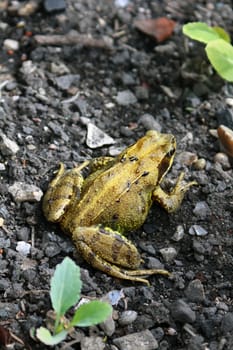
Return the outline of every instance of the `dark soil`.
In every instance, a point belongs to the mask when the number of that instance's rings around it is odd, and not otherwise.
[[[224,153],[218,154],[221,150],[216,134],[217,127],[222,123],[233,130],[233,86],[217,76],[207,61],[203,45],[188,40],[182,33],[182,25],[187,22],[200,21],[224,27],[233,38],[233,14],[231,1],[198,0],[162,1],[134,0],[121,9],[112,0],[66,0],[66,11],[47,13],[41,2],[36,10],[28,16],[20,16],[15,1],[0,1],[0,41],[3,48],[0,53],[0,130],[12,141],[16,142],[19,149],[1,147],[0,160],[1,181],[0,186],[0,216],[5,221],[0,230],[0,325],[21,339],[25,345],[15,341],[11,348],[47,349],[31,335],[33,329],[45,324],[46,313],[51,309],[49,297],[50,280],[56,265],[69,255],[82,269],[84,295],[98,298],[113,290],[123,290],[125,297],[114,307],[115,330],[100,349],[127,349],[122,345],[114,345],[114,339],[134,333],[137,340],[137,334],[148,329],[159,344],[141,349],[201,349],[220,350],[233,349],[233,291],[232,287],[233,251],[233,194],[232,167]],[[174,275],[170,279],[160,276],[149,277],[151,287],[115,279],[95,270],[80,257],[69,238],[62,233],[58,226],[48,223],[43,216],[40,203],[30,198],[18,201],[8,188],[16,182],[35,185],[44,192],[60,162],[71,168],[84,160],[103,155],[114,155],[153,128],[175,135],[177,142],[177,154],[166,184],[170,185],[183,169],[186,181],[196,180],[200,185],[190,188],[178,212],[169,215],[157,205],[153,206],[146,222],[137,233],[131,233],[129,237],[138,246],[147,268],[159,262]],[[35,35],[65,34],[72,30],[102,40],[105,35],[112,40],[112,48],[100,48],[84,43],[43,46],[36,42]],[[161,44],[136,30],[133,25],[135,19],[169,17],[177,22],[173,35]],[[115,140],[115,144],[94,148],[87,147],[86,141],[88,121],[92,123]],[[126,309],[138,312],[134,322],[123,325],[118,319]],[[81,335],[93,339],[93,335],[105,338],[104,330],[97,327],[82,330]],[[72,336],[55,349],[90,349],[84,342],[69,346]],[[17,250],[19,240],[31,244],[30,254],[24,255]],[[20,46],[16,51],[4,47],[4,39],[15,39]],[[172,255],[160,253],[162,248],[173,248]],[[121,91],[126,91],[126,97],[118,98]],[[190,234],[194,225],[198,225],[194,234]],[[129,91],[134,94],[134,101],[130,99]],[[135,349],[136,343],[126,348]]]

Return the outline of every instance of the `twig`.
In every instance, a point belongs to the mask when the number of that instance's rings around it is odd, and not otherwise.
[[[110,50],[113,49],[113,45],[112,40],[110,37],[104,37],[100,39],[96,39],[89,35],[80,34],[76,31],[73,30],[63,35],[35,35],[34,38],[36,43],[40,45],[68,45],[81,44],[84,46],[88,47],[101,48]]]

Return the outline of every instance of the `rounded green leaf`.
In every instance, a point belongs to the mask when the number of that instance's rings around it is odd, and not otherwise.
[[[51,280],[51,286],[50,295],[53,307],[59,317],[63,315],[70,307],[77,303],[80,297],[81,286],[80,273],[80,269],[70,258],[66,257],[62,262],[62,263],[57,265],[54,275]]]
[[[208,58],[213,66],[221,77],[230,82],[233,82],[233,47],[223,39],[216,39],[218,40],[211,41],[206,47],[206,51]]]
[[[68,333],[65,329],[61,332],[55,335],[52,335],[49,330],[43,327],[39,327],[41,328],[37,329],[36,334],[37,338],[42,342],[47,345],[53,346],[59,343],[65,339]]]
[[[71,326],[86,327],[98,324],[106,320],[109,315],[111,314],[112,310],[112,308],[108,303],[99,301],[93,301],[83,304],[77,309],[71,322]]]
[[[185,24],[182,29],[183,29],[183,33],[192,39],[202,42],[207,44],[208,43],[213,40],[219,39],[221,37],[216,30],[209,26],[205,23],[201,22],[194,22],[186,24]]]

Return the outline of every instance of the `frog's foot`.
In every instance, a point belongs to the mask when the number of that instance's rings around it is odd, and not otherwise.
[[[117,232],[107,228],[102,228],[99,226],[92,226],[90,227],[80,227],[75,229],[72,236],[73,239],[78,251],[82,254],[83,258],[95,268],[100,270],[111,276],[123,279],[141,282],[149,285],[149,282],[145,278],[139,277],[142,276],[156,274],[160,274],[168,276],[170,275],[168,271],[155,269],[143,270],[138,269],[141,259],[136,247],[126,238]]]
[[[152,197],[154,201],[158,202],[166,211],[170,213],[177,210],[180,206],[185,194],[190,187],[199,184],[195,181],[193,181],[188,183],[184,183],[183,180],[184,176],[184,172],[182,172],[178,178],[175,186],[171,192],[169,193],[164,192],[160,186],[157,186],[153,193]]]

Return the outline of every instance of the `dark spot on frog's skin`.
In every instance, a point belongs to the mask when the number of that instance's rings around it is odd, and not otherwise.
[[[119,215],[118,214],[114,214],[112,217],[112,221],[117,221],[119,217]]]
[[[130,156],[129,159],[131,162],[136,161],[138,161],[138,158],[135,156]]]
[[[113,261],[116,261],[122,246],[123,246],[124,243],[123,238],[122,240],[120,236],[115,236],[115,238],[113,242],[111,252],[112,250],[112,257]]]
[[[120,160],[121,163],[124,163],[126,161],[126,157],[124,155]]]
[[[142,175],[140,176],[144,177],[150,174],[149,173],[148,171],[144,171]]]

